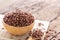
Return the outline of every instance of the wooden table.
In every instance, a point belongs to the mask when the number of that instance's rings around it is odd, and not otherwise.
[[[18,0],[18,1],[14,3],[8,7],[4,8],[6,9],[2,9],[1,8],[0,13],[4,13],[2,14],[6,13],[6,12],[14,9],[17,8],[24,11],[32,13],[36,18],[37,19],[41,20],[45,20],[50,21],[49,29],[48,30],[50,29],[57,30],[55,31],[60,32],[60,0]]]

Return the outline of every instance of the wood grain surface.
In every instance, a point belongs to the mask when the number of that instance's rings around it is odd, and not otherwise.
[[[8,11],[13,10],[17,8],[24,11],[32,13],[36,18],[37,19],[41,20],[45,20],[50,21],[49,29],[47,30],[51,29],[56,30],[58,32],[60,32],[60,0],[18,0],[18,1],[14,3],[8,7],[4,8],[6,9],[1,9],[0,12],[1,13],[3,14],[7,12]],[[58,36],[58,38],[59,38],[59,37]]]

